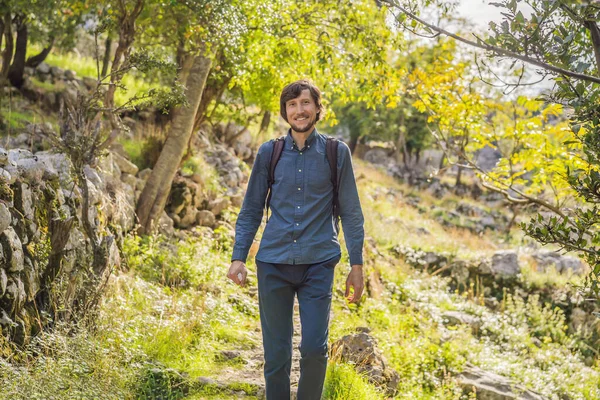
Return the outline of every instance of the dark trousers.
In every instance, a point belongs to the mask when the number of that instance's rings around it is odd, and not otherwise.
[[[274,264],[257,261],[259,302],[265,360],[264,371],[266,386],[266,395],[268,400],[290,400],[290,376],[292,356],[293,314],[294,295],[298,296],[302,337],[300,347],[301,358],[300,363],[300,378],[298,388],[298,400],[317,400],[321,399],[327,364],[328,327],[331,304],[334,269],[341,256],[320,263],[304,265]]]

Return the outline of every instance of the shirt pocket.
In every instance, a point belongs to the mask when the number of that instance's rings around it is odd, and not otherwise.
[[[323,153],[317,152],[317,156],[311,160],[308,166],[308,182],[309,188],[324,191],[331,186],[331,172],[330,167],[327,161],[326,155]]]

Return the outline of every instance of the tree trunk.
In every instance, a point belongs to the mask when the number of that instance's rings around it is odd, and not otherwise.
[[[10,64],[12,60],[14,48],[12,29],[12,22],[11,13],[4,14],[4,36],[6,40],[6,44],[3,52],[2,53],[2,64],[0,76],[0,81],[2,81],[7,77]]]
[[[461,177],[463,168],[459,165],[456,167],[458,168],[455,185],[455,189],[458,189],[461,185]]]
[[[584,22],[585,27],[590,31],[596,62],[597,74],[600,74],[600,30],[596,22],[597,21],[590,20]]]
[[[119,39],[117,48],[112,63],[111,70],[110,83],[106,92],[104,100],[104,107],[109,109],[114,107],[114,97],[117,87],[123,74],[120,70],[127,61],[128,56],[135,38],[135,22],[145,6],[145,0],[137,0],[133,9],[129,14],[123,5],[121,11],[121,15],[119,19]]]
[[[54,38],[52,38],[48,46],[43,49],[40,53],[34,56],[28,58],[26,62],[26,66],[30,67],[35,68],[45,61],[53,46],[54,42]]]
[[[511,204],[510,208],[513,214],[511,219],[507,225],[505,229],[505,234],[509,234],[517,218],[519,211],[519,205],[515,204]]]
[[[200,126],[204,120],[205,120],[208,108],[212,100],[216,100],[218,102],[228,85],[231,78],[227,78],[222,82],[220,86],[216,87],[210,86],[206,86],[200,103],[195,117],[194,127],[193,130],[196,131]]]
[[[105,44],[105,49],[103,58],[101,74],[100,78],[103,78],[107,75],[110,62],[110,58],[112,45],[112,38],[110,37],[110,33],[109,33],[106,39]]]
[[[158,160],[149,178],[139,199],[136,212],[140,226],[139,233],[148,234],[152,232],[154,222],[160,215],[164,208],[175,175],[185,151],[193,130],[196,115],[202,96],[211,64],[211,59],[201,55],[196,57],[189,75],[186,86],[186,96],[189,103],[188,107],[179,107],[174,110],[174,114],[170,130]]]
[[[24,72],[26,57],[28,37],[28,28],[24,17],[19,17],[17,23],[17,32],[15,52],[13,61],[8,72],[8,78],[12,85],[19,88],[23,85],[24,79]]]
[[[258,134],[259,135],[263,132],[267,131],[271,121],[271,112],[267,110],[266,110],[263,115],[263,117],[261,121],[261,123]]]
[[[357,146],[359,137],[358,135],[351,135],[350,140],[348,145],[352,155],[354,152]]]
[[[4,15],[0,15],[0,49],[2,48],[2,44],[4,35],[4,29],[5,25],[4,20]]]
[[[193,55],[185,52],[182,49],[178,48],[178,53],[177,55],[179,70],[178,78],[179,82],[187,82],[188,77],[194,62],[195,58]]]

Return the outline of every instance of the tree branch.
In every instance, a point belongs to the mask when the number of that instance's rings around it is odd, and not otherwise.
[[[384,3],[402,12],[412,19],[435,31],[471,46],[492,52],[498,55],[514,58],[559,74],[572,77],[580,80],[598,83],[600,83],[600,77],[579,73],[555,66],[515,52],[483,42],[479,43],[462,37],[437,26],[427,22],[407,10],[401,6],[394,0],[380,0]]]

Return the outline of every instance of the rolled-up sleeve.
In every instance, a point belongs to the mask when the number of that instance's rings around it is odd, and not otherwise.
[[[243,203],[236,223],[235,232],[235,240],[232,257],[232,261],[237,260],[246,261],[249,250],[262,220],[268,188],[268,170],[272,148],[272,144],[269,141],[260,147],[254,162]]]
[[[344,143],[340,141],[338,149],[339,192],[338,196],[340,208],[340,216],[345,239],[351,265],[363,264],[364,224],[364,219],[359,199],[357,187],[353,170],[351,153],[349,147]]]

